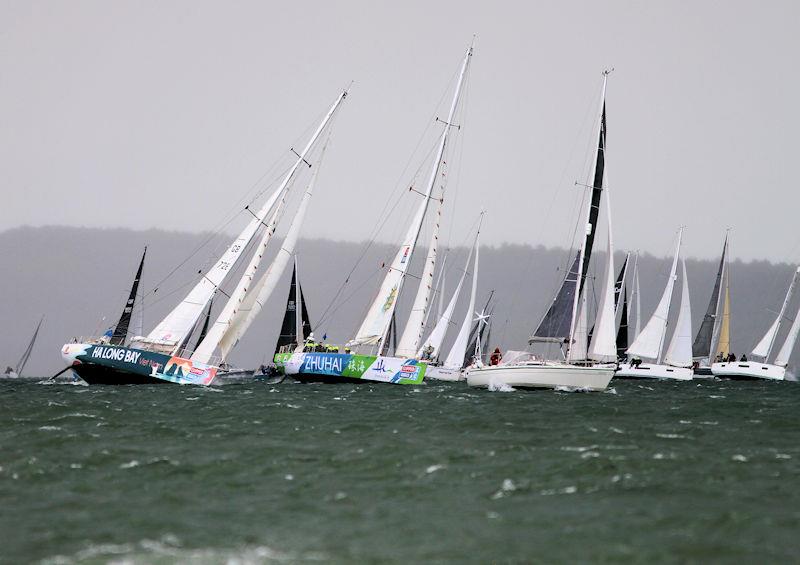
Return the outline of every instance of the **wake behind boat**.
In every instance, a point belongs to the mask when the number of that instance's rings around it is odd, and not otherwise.
[[[125,346],[127,331],[141,272],[141,264],[125,311],[112,336],[66,344],[62,349],[62,356],[70,368],[91,384],[149,384],[165,382],[208,385],[213,382],[230,352],[258,314],[277,283],[292,253],[287,247],[296,240],[319,167],[314,167],[312,154],[324,132],[329,131],[334,116],[348,93],[344,90],[337,98],[300,152],[291,149],[295,158],[279,186],[255,213],[248,205],[245,209],[251,218],[244,229],[212,267],[206,271],[182,302],[176,307],[146,336],[137,335]],[[282,248],[266,273],[256,279],[261,260],[283,214],[289,190],[305,167],[313,168],[314,172],[287,234]],[[219,288],[229,277],[243,257],[252,251],[251,258],[242,277],[229,297],[216,321],[193,352],[188,345],[206,308]]]

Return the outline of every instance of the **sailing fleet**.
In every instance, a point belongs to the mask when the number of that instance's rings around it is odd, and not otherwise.
[[[606,168],[613,159],[606,140],[606,94],[609,72],[605,70],[593,137],[593,157],[585,183],[576,183],[582,192],[582,204],[575,222],[577,235],[557,289],[523,351],[496,352],[488,360],[492,294],[482,310],[477,310],[481,231],[485,214],[477,207],[472,211],[476,219],[468,254],[461,262],[450,258],[450,269],[459,272],[453,292],[445,294],[445,261],[441,242],[442,226],[453,220],[445,214],[449,162],[454,138],[460,133],[464,93],[474,49],[471,44],[461,60],[446,117],[436,119],[437,134],[430,150],[430,168],[411,183],[408,196],[419,200],[393,258],[384,265],[375,292],[358,328],[343,346],[324,345],[314,339],[314,315],[303,294],[296,248],[337,117],[349,91],[341,91],[299,151],[292,148],[292,164],[260,205],[253,201],[242,212],[248,219],[245,227],[210,268],[202,272],[184,298],[146,335],[138,322],[131,328],[147,251],[141,255],[129,295],[117,324],[100,338],[75,339],[60,350],[67,367],[89,384],[141,384],[164,383],[211,385],[230,376],[272,373],[300,381],[362,381],[418,385],[427,380],[464,381],[470,386],[497,389],[508,387],[603,391],[614,378],[688,380],[711,377],[782,380],[800,331],[800,312],[795,316],[784,342],[773,356],[800,270],[795,272],[777,317],[752,352],[759,362],[730,356],[730,295],[729,244],[727,234],[709,304],[698,331],[693,334],[687,265],[681,251],[685,229],[677,229],[673,259],[659,303],[643,325],[637,254],[626,253],[618,273],[615,268],[612,211]],[[229,357],[272,296],[287,297],[278,341],[270,351],[272,366],[258,370],[233,368]],[[430,230],[421,274],[410,270],[426,224]],[[21,374],[39,332],[40,323],[20,363],[6,371],[7,378]],[[404,321],[396,310],[401,296],[407,295],[412,304]],[[289,214],[289,196],[301,192],[295,211]],[[281,242],[273,236],[280,225],[288,226]],[[291,279],[286,295],[280,288],[291,270]],[[456,311],[468,291],[466,312]],[[211,315],[214,304],[222,305],[215,318]],[[604,246],[604,255],[594,253],[598,243]]]

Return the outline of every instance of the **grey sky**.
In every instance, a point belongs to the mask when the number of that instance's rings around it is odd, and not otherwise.
[[[483,241],[565,245],[566,225],[574,225],[574,197],[589,138],[587,112],[594,111],[603,67],[615,66],[608,90],[609,170],[617,246],[668,254],[676,227],[687,225],[685,250],[692,256],[713,257],[719,253],[725,228],[733,227],[732,252],[735,257],[800,260],[800,235],[793,228],[800,203],[796,181],[800,87],[796,74],[798,4],[773,2],[214,2],[38,2],[5,0],[0,6],[0,183],[4,201],[0,227],[54,224],[202,230],[216,226],[218,210],[227,209],[307,128],[351,79],[357,82],[335,128],[334,141],[303,234],[357,240],[367,236],[448,86],[473,32],[478,35],[469,87],[457,197],[454,243],[460,243],[481,205],[489,211]]]

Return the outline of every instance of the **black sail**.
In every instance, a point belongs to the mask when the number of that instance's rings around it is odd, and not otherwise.
[[[598,221],[603,184],[605,161],[604,153],[606,141],[606,110],[604,101],[602,110],[597,153],[589,213],[589,224],[592,228],[588,229],[585,237],[584,252],[582,267],[582,277],[580,283],[579,293],[583,291],[584,286],[588,271],[588,267],[591,257]]]
[[[692,346],[692,354],[694,358],[705,358],[710,356],[719,299],[724,268],[727,245],[727,235],[720,261],[717,275],[709,302],[708,307]]]
[[[616,338],[617,358],[622,360],[626,355],[626,351],[629,347],[628,342],[628,310],[627,289],[622,289],[622,306],[620,323]]]
[[[288,299],[279,337],[276,346],[276,354],[283,349],[293,349],[298,345],[297,326],[297,275],[296,264],[293,269]]]
[[[197,349],[205,338],[210,324],[211,313],[213,305],[213,298],[209,301],[209,305],[207,309],[206,314],[202,328],[195,346],[195,350]]]
[[[109,342],[114,345],[123,345],[127,337],[128,331],[141,277],[147,248],[145,247],[136,275],[134,279],[130,293],[122,314],[117,324]]]
[[[577,286],[578,272],[578,267],[580,259],[580,252],[578,252],[556,296],[532,337],[530,341],[538,341],[547,340],[562,341],[569,338],[571,329],[573,310]]]

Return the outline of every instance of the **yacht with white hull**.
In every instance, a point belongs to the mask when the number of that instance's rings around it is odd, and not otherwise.
[[[753,356],[762,358],[764,361],[732,361],[716,362],[711,365],[712,375],[723,378],[751,380],[749,379],[784,380],[786,368],[800,332],[800,309],[796,315],[788,334],[781,348],[771,364],[767,362],[770,357],[776,341],[777,336],[783,321],[800,273],[800,267],[798,267],[794,274],[780,311],[777,317],[764,336],[752,351]]]
[[[478,364],[465,370],[469,386],[496,388],[502,386],[557,389],[562,388],[600,391],[605,389],[613,376],[617,363],[614,294],[615,280],[610,208],[610,201],[605,184],[606,120],[605,96],[608,73],[603,74],[603,85],[597,121],[597,143],[593,168],[585,185],[586,192],[583,204],[586,220],[577,231],[581,236],[580,247],[552,303],[529,342],[529,346],[540,344],[558,345],[562,359],[551,360],[535,355],[532,351],[520,352],[507,351],[503,360],[497,365]],[[608,242],[603,289],[597,311],[591,347],[589,342],[587,274],[598,224],[602,196],[605,191]]]
[[[692,346],[692,353],[695,361],[694,378],[713,378],[711,366],[715,359],[726,359],[730,353],[730,301],[728,253],[729,243],[726,235],[717,274],[706,313],[699,328]]]
[[[665,290],[655,312],[627,351],[629,360],[619,366],[615,378],[637,378],[691,380],[693,376],[691,342],[691,311],[685,262],[682,260],[682,286],[680,310],[673,335],[665,355],[663,350],[680,252],[683,228],[678,232],[678,239],[672,266]],[[655,363],[642,363],[640,358],[653,359]]]

